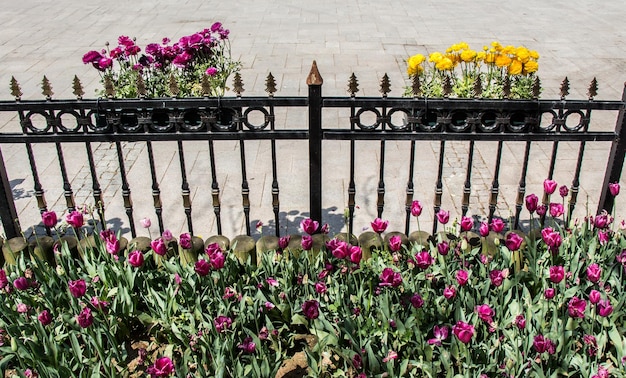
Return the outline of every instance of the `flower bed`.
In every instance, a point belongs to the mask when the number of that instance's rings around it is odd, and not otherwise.
[[[243,260],[214,243],[199,247],[201,240],[183,233],[176,244],[167,234],[143,246],[106,230],[72,248],[67,242],[55,253],[53,263],[21,256],[1,271],[0,369],[13,371],[20,376],[178,376],[259,377],[290,376],[360,377],[375,376],[452,377],[456,375],[488,377],[519,376],[624,377],[626,339],[624,277],[626,273],[626,239],[607,213],[562,225],[558,210],[551,216],[548,209],[544,225],[523,238],[519,232],[505,232],[506,223],[499,220],[477,225],[468,217],[449,225],[445,212],[439,215],[447,230],[427,239],[424,232],[417,231],[408,238],[396,232],[385,235],[387,223],[379,218],[372,223],[372,233],[383,248],[370,249],[348,244],[345,235],[331,239],[319,231],[325,229],[310,219],[302,223],[304,236],[280,238],[277,248]],[[66,218],[70,232],[82,230],[83,215],[73,212]],[[526,201],[531,215],[540,207],[532,194]],[[56,214],[44,213],[44,224],[57,227]],[[411,212],[419,218],[422,206],[416,201]],[[197,257],[192,251],[203,250]]]

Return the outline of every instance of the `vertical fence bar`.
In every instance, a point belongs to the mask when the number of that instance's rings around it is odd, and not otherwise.
[[[245,147],[244,140],[240,140],[240,155],[242,175],[242,203],[245,220],[246,231],[246,235],[251,236],[250,217],[250,210],[249,189],[249,185],[247,179],[247,174],[245,152]]]
[[[356,192],[355,179],[355,149],[356,147],[354,139],[350,139],[350,165],[348,195],[348,223],[348,231],[350,238],[353,233],[354,213],[355,209],[355,196]],[[351,105],[351,130],[354,131],[356,119],[355,118],[355,107]]]
[[[124,158],[121,143],[120,141],[116,141],[116,146],[118,161],[122,183],[122,193],[124,204],[125,210],[129,221],[131,232],[132,237],[135,238],[136,236],[136,230],[133,217],[133,206],[131,196],[131,191],[127,179],[125,168]]]
[[[271,142],[272,168],[272,205],[274,214],[275,226],[276,224],[275,235],[280,238],[280,227],[279,210],[280,210],[279,203],[280,205],[279,196],[279,187],[277,169],[276,143],[276,139],[272,137]],[[271,131],[275,131],[275,120],[274,105],[269,105],[270,129]]]
[[[518,195],[516,201],[516,213],[515,218],[514,229],[519,229],[519,220],[523,205],[525,203],[526,181],[529,159],[530,154],[531,142],[527,141],[526,143],[523,163],[521,175],[518,188]]]
[[[380,147],[380,159],[379,176],[379,180],[377,190],[377,214],[378,218],[382,218],[382,216],[384,209],[384,201],[385,189],[384,176],[385,154],[385,141],[382,139]]]
[[[437,214],[441,208],[443,188],[442,178],[443,172],[443,168],[445,156],[445,140],[440,141],[440,148],[439,161],[438,174],[435,191],[434,208],[433,236],[436,233],[438,225]]]
[[[45,198],[44,193],[39,177],[37,168],[31,142],[30,144],[25,136],[25,145],[33,179],[34,188],[35,196],[37,201],[37,205],[40,213],[47,211],[47,204]],[[27,126],[31,121],[25,117],[24,112],[20,110],[18,113],[23,134],[27,134]],[[48,228],[47,231],[48,235],[50,235],[50,231]],[[15,227],[20,228],[16,225]],[[20,230],[18,233],[22,231]]]
[[[76,208],[70,183],[68,178],[66,166],[62,148],[61,143],[57,142],[55,143],[62,179],[63,181],[64,195],[66,202],[66,206],[69,212],[73,212]]]
[[[489,215],[488,220],[490,224],[495,212],[497,207],[497,203],[499,191],[499,175],[501,162],[503,142],[499,140],[498,144],[496,162],[494,173],[494,176],[491,189],[490,201],[489,206]]]
[[[585,141],[580,142],[579,150],[575,172],[574,178],[572,183],[569,204],[569,209],[567,215],[567,224],[571,219],[572,213],[574,212],[575,206],[577,202],[577,198],[579,190],[579,179],[581,171],[583,158],[584,153],[586,144]]]
[[[85,145],[88,161],[92,183],[92,193],[94,200],[94,204],[97,210],[99,219],[103,228],[104,228],[106,223],[105,219],[104,210],[104,205],[102,197],[102,192],[99,181],[97,175],[93,153],[92,147],[90,142],[86,142]]]
[[[4,160],[1,149],[0,150],[0,218],[2,222],[6,238],[9,239],[19,236],[21,232],[19,225],[17,213],[12,193],[12,190],[9,182]]]
[[[410,148],[409,171],[406,193],[405,212],[406,210],[405,229],[405,234],[409,236],[409,227],[410,223],[411,211],[412,204],[414,192],[414,186],[413,179],[414,175],[415,155],[415,148],[416,144],[415,140],[411,140]]]
[[[216,217],[216,222],[218,235],[222,235],[221,214],[220,191],[216,170],[214,144],[213,140],[208,140],[209,148],[209,158],[211,167],[212,193],[212,202],[214,213]]]
[[[190,191],[186,171],[183,142],[180,139],[178,142],[178,150],[180,165],[182,182],[181,185],[181,190],[183,202],[184,211],[186,215],[189,234],[193,235],[193,227],[191,214],[192,212],[192,208],[190,196]]]
[[[465,216],[469,208],[470,197],[471,191],[471,175],[473,162],[474,148],[474,142],[473,140],[469,142],[468,160],[466,173],[466,177],[463,190],[462,209],[462,215]]]
[[[615,129],[616,139],[612,142],[604,179],[597,211],[599,214],[603,209],[611,214],[614,204],[614,197],[610,194],[609,187],[609,183],[619,182],[626,155],[626,119],[625,115],[626,89],[626,83],[623,91],[622,98],[623,103],[619,111]]]
[[[554,141],[553,146],[550,165],[547,178],[548,179],[552,180],[555,167],[556,163],[556,159],[558,150],[559,141]],[[546,206],[547,210],[545,215],[544,213],[540,220],[542,226],[545,220],[546,214],[549,214],[549,198],[548,194],[544,190],[544,194],[542,199],[542,203]],[[562,111],[560,111],[559,118],[563,117],[562,116]]]
[[[161,235],[165,231],[162,213],[162,202],[160,196],[160,190],[158,182],[154,160],[154,156],[153,149],[151,141],[147,141],[146,143],[151,174],[152,184],[152,190],[153,204],[157,218],[159,226],[159,231]]]
[[[306,81],[306,83],[309,88],[308,106],[309,120],[309,169],[310,179],[309,188],[310,210],[310,217],[318,222],[322,222],[322,125],[322,88],[323,80],[318,70],[316,62],[313,61],[311,69]]]

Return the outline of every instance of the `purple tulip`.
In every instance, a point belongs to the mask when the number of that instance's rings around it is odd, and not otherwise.
[[[558,185],[556,181],[548,179],[546,179],[543,184],[545,193],[549,195],[550,195],[554,193]]]
[[[304,314],[308,319],[313,320],[319,317],[319,302],[316,300],[306,300],[302,305],[302,310]]]
[[[52,211],[46,211],[42,213],[42,219],[44,226],[50,228],[55,226],[58,220],[57,217],[56,213]]]

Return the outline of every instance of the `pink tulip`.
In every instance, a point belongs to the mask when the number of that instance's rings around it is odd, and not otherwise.
[[[554,193],[558,185],[556,181],[548,179],[546,179],[543,184],[544,186],[544,190],[546,194],[550,195]]]
[[[380,218],[376,218],[372,223],[371,221],[371,226],[374,232],[379,233],[379,234],[383,232],[387,229],[388,225],[388,221],[387,220],[383,220]]]

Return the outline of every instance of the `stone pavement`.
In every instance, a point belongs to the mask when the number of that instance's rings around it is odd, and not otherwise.
[[[174,40],[220,21],[231,30],[232,52],[243,64],[244,95],[264,95],[265,76],[271,71],[280,87],[277,96],[307,95],[305,79],[314,59],[324,79],[323,95],[346,95],[347,79],[353,71],[358,77],[362,96],[379,96],[378,83],[386,72],[392,80],[392,96],[401,96],[407,82],[404,60],[410,55],[444,50],[451,44],[464,41],[477,49],[496,39],[504,44],[524,45],[541,53],[539,74],[544,88],[542,98],[558,98],[560,82],[567,76],[571,84],[570,98],[585,99],[589,82],[596,76],[600,87],[597,99],[620,100],[626,73],[626,57],[623,3],[575,0],[529,1],[492,0],[477,2],[455,0],[389,1],[359,0],[302,2],[294,0],[216,1],[112,0],[106,1],[26,0],[6,2],[0,11],[0,82],[6,85],[2,100],[11,100],[8,84],[13,75],[20,83],[25,99],[42,99],[40,84],[44,74],[51,81],[56,99],[72,98],[72,78],[78,74],[89,98],[100,85],[96,70],[81,63],[84,52],[99,48],[123,34],[136,37],[140,47],[166,36]],[[291,233],[308,210],[305,143],[279,142],[281,207]],[[193,200],[195,232],[205,236],[216,232],[210,200],[210,176],[206,143],[186,142],[185,154]],[[231,237],[246,230],[241,213],[241,183],[238,142],[216,143],[222,161],[219,174],[224,216],[224,234]],[[245,143],[253,210],[251,220],[266,223],[264,234],[272,227],[271,198],[271,168],[268,142]],[[325,154],[324,216],[336,232],[342,225],[341,215],[347,202],[348,144],[337,142],[327,142],[336,152]],[[187,230],[182,204],[176,143],[156,144],[166,224],[174,233]],[[392,221],[391,228],[402,230],[404,194],[408,172],[408,143],[387,142],[385,217]],[[355,231],[367,226],[376,213],[376,189],[378,177],[379,143],[359,142],[357,170],[357,219]],[[24,147],[2,145],[2,149],[24,229],[38,216]],[[143,217],[154,217],[144,143],[124,144],[136,222]],[[103,144],[94,147],[111,225],[128,227],[122,204],[119,173],[113,145]],[[595,211],[609,147],[607,143],[587,144],[577,215],[584,216],[586,200],[590,212]],[[478,142],[473,167],[471,214],[479,216],[486,214],[495,158],[494,143]],[[447,149],[443,207],[452,210],[452,217],[458,217],[467,160],[467,143],[450,143]],[[61,179],[53,145],[37,145],[35,152],[49,208],[60,213],[64,210]],[[430,206],[435,184],[438,143],[419,142],[415,196]],[[63,145],[77,203],[89,202],[90,178],[83,146]],[[527,193],[539,193],[546,174],[552,145],[537,143],[533,149]],[[520,170],[502,169],[498,214],[506,218],[513,210]],[[560,184],[571,184],[579,146],[562,142],[555,177]],[[505,146],[503,162],[519,164],[524,147],[511,142]],[[0,114],[2,132],[19,130],[15,115]],[[616,114],[594,115],[594,121],[612,129]],[[346,125],[336,110],[325,110],[323,119]],[[307,122],[301,114],[282,114],[283,122]],[[624,201],[617,200],[617,215],[626,216]]]

